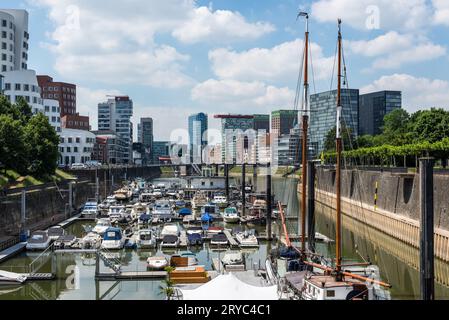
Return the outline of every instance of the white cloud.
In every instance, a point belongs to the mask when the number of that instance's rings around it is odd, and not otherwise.
[[[421,109],[427,109],[433,107],[441,107],[449,110],[449,82],[445,80],[441,80],[437,79],[433,80],[428,78],[420,77],[421,78],[406,74],[392,74],[394,75],[384,76],[375,81],[371,84],[362,88],[360,93],[364,93],[383,90],[398,90],[402,91],[403,101],[403,107],[410,112],[414,112]]]
[[[435,9],[434,16],[434,22],[435,24],[439,24],[447,26],[449,26],[449,2],[446,0],[432,0],[433,5]]]
[[[222,112],[224,106],[227,112],[242,112],[246,113],[259,112],[266,112],[275,108],[293,108],[294,92],[286,87],[280,88],[268,85],[261,82],[242,82],[235,80],[220,80],[210,79],[195,86],[192,91],[192,100],[208,106],[213,110]],[[243,112],[241,108],[245,108]]]
[[[191,11],[189,19],[173,31],[172,35],[180,41],[186,43],[194,43],[205,40],[210,41],[217,42],[241,40],[256,39],[268,33],[272,32],[276,29],[272,24],[264,22],[249,23],[240,13],[223,10],[218,10],[213,12],[209,7],[199,7]]]
[[[190,59],[188,55],[180,53],[175,47],[159,43],[155,39],[156,35],[172,34],[183,42],[189,43],[219,39],[219,41],[235,39],[254,39],[274,30],[273,26],[264,22],[249,23],[239,13],[223,10],[213,11],[205,7],[198,7],[195,0],[127,0],[100,0],[96,1],[74,0],[27,0],[32,4],[49,9],[49,18],[54,26],[54,30],[48,33],[49,41],[43,44],[55,54],[55,70],[62,76],[70,81],[79,82],[91,79],[103,84],[144,85],[160,88],[176,88],[192,86],[196,83],[185,73],[185,68]]]
[[[420,37],[410,34],[401,34],[395,31],[391,31],[387,33],[371,40],[347,41],[350,50],[355,53],[368,57],[376,57],[373,63],[372,67],[378,69],[384,69],[397,68],[404,64],[431,60],[442,56],[446,54],[446,48],[440,45],[434,44],[421,35]]]
[[[293,41],[283,43],[271,48],[254,48],[247,51],[238,52],[223,48],[217,49],[209,52],[209,59],[212,64],[212,68],[214,72],[219,78],[226,79],[234,79],[248,81],[265,81],[285,80],[290,81],[294,85],[297,78],[300,65],[303,53],[303,41],[298,39]],[[315,78],[318,80],[323,79],[328,79],[331,73],[334,59],[331,57],[324,57],[322,48],[313,42],[311,45]]]
[[[428,24],[428,18],[431,14],[431,7],[426,0],[319,0],[312,4],[312,12],[311,16],[320,22],[332,22],[337,23],[337,18],[342,18],[343,23],[360,30],[371,30],[373,25],[372,21],[378,18],[379,28],[385,30],[397,29],[410,30],[415,30]]]

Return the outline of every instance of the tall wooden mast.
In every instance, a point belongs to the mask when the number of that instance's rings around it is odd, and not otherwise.
[[[337,277],[341,278],[342,251],[341,228],[341,161],[342,143],[341,130],[342,132],[341,123],[342,110],[341,99],[341,84],[342,72],[341,68],[342,56],[342,46],[341,23],[341,18],[338,21],[338,77],[337,100],[336,127],[336,197],[336,269]]]
[[[302,110],[302,167],[301,171],[302,177],[302,188],[301,211],[301,249],[303,256],[306,251],[306,201],[307,171],[307,152],[308,130],[308,117],[309,97],[308,62],[309,38],[308,21],[309,17],[308,13],[300,12],[299,15],[305,17],[306,21],[305,39],[304,54],[304,96]]]

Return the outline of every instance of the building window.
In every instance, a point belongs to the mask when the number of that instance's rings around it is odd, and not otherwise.
[[[15,90],[17,91],[21,91],[21,84],[15,84]]]
[[[2,54],[2,61],[7,61],[7,55],[6,54]]]
[[[64,143],[65,140],[64,137],[61,137],[60,139],[60,143]]]
[[[67,152],[70,153],[71,151],[71,147],[67,147]]]
[[[45,112],[49,112],[49,106],[45,106]]]
[[[2,31],[2,37],[3,39],[7,39],[7,32],[6,31]]]
[[[74,152],[77,153],[78,151],[78,147],[74,147]]]
[[[3,50],[7,50],[7,43],[3,42],[2,43],[2,48]]]
[[[7,70],[7,66],[6,65],[2,65],[2,72],[6,72]]]
[[[7,91],[11,90],[11,84],[9,83],[5,83],[5,90],[9,90]]]
[[[52,106],[52,112],[56,113],[54,112],[56,112],[56,107],[54,106]]]
[[[35,97],[33,97],[33,103],[37,104],[35,103],[37,103],[37,98]]]
[[[76,139],[76,143],[80,143],[80,138],[78,136]]]
[[[2,27],[7,27],[7,20],[2,20]]]
[[[24,91],[29,91],[30,89],[29,85],[27,84],[25,84],[24,87]]]
[[[73,141],[74,140],[70,137],[69,139],[68,137],[68,143],[72,143]]]

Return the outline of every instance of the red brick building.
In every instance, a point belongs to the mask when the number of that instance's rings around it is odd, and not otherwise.
[[[62,82],[54,82],[50,76],[44,75],[37,75],[38,84],[41,89],[41,95],[43,99],[47,99],[58,100],[59,102],[61,113],[61,117],[68,115],[76,115],[76,85]]]
[[[82,116],[77,113],[77,114],[72,115],[68,114],[61,117],[61,127],[64,128],[72,129],[85,130],[89,131],[90,130],[89,117],[87,116]]]

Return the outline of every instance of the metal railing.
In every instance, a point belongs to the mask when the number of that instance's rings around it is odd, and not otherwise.
[[[49,259],[52,259],[53,252],[54,248],[52,243],[51,245],[36,257],[28,266],[28,273],[31,275],[38,273],[37,271],[38,271],[47,263]],[[52,272],[53,270],[53,265],[52,266]],[[53,264],[53,260],[52,263]]]

